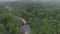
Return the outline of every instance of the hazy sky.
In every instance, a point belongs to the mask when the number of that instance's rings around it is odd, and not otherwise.
[[[60,0],[41,0],[44,1],[60,1]],[[1,1],[18,1],[16,0],[0,0]],[[32,1],[36,1],[38,0],[34,0]]]
[[[1,1],[17,1],[15,0],[0,0]]]

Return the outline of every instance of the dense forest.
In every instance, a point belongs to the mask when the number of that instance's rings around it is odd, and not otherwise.
[[[0,34],[19,34],[20,30],[19,32],[19,29],[22,23],[21,19],[20,21],[19,18],[15,18],[14,16],[17,16],[25,18],[29,24],[30,25],[32,26],[30,26],[32,31],[31,30],[31,34],[60,34],[60,6],[58,2],[54,3],[56,2],[50,2],[52,3],[48,2],[3,2],[5,3],[1,3],[0,6]],[[7,31],[8,31],[8,32],[7,33]]]

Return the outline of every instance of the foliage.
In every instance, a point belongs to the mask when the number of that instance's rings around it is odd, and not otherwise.
[[[5,28],[5,31],[7,27],[10,31],[8,31],[8,34],[19,34],[20,30],[19,32],[19,28],[22,24],[21,20],[13,18],[15,17],[13,16],[18,16],[26,19],[27,22],[30,23],[31,27],[31,31],[32,29],[31,34],[60,34],[60,7],[52,4],[49,5],[49,2],[47,6],[47,3],[39,3],[41,4],[37,3],[26,3],[26,6],[24,3],[20,4],[17,5],[17,7],[15,3],[14,3],[12,8],[11,9],[11,13],[8,13],[3,11],[3,13],[0,12],[0,25],[1,29],[0,27],[1,30],[0,31],[4,31]]]

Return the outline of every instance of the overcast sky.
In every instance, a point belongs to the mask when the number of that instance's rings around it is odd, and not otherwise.
[[[1,1],[17,1],[15,0],[0,0]]]
[[[44,1],[60,1],[60,0],[41,0]],[[16,0],[0,0],[1,1],[18,1]],[[34,0],[32,1],[36,1],[38,0]]]

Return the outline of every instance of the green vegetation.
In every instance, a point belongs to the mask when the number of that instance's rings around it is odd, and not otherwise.
[[[6,32],[5,31],[9,29],[9,32],[6,34],[19,34],[19,27],[20,27],[22,23],[21,20],[17,19],[14,18],[14,16],[24,17],[27,21],[29,24],[30,22],[32,32],[30,33],[33,34],[60,34],[60,6],[58,6],[54,4],[55,5],[51,4],[47,5],[46,3],[39,3],[41,4],[37,3],[28,3],[22,4],[24,3],[20,4],[18,4],[16,2],[16,4],[12,5],[10,5],[14,8],[11,8],[11,13],[9,13],[9,12],[6,8],[1,10],[0,11],[0,34],[5,34]],[[17,4],[17,5],[19,6],[17,6],[15,5]],[[2,8],[3,8],[3,7],[2,6]],[[0,9],[1,9],[1,8],[0,7]],[[18,8],[18,9],[17,10],[17,8]]]

